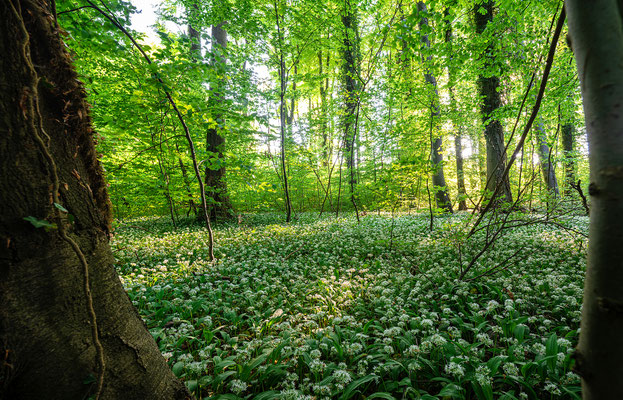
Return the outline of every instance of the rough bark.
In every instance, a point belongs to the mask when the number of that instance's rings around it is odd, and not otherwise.
[[[429,85],[430,94],[431,146],[432,180],[435,199],[437,207],[447,212],[452,213],[452,203],[448,194],[443,167],[442,144],[442,139],[438,136],[439,132],[439,120],[440,116],[439,105],[439,96],[437,88],[437,82],[435,77],[430,70],[430,65],[432,61],[432,56],[430,55],[425,58],[426,69],[424,75],[426,83]],[[420,15],[419,26],[421,30],[428,27],[428,19],[425,15],[427,10],[425,3],[421,1],[417,3],[417,8]],[[430,42],[427,34],[421,34],[421,41],[426,49],[430,49]]]
[[[226,169],[224,157],[225,140],[223,134],[225,125],[224,112],[225,71],[226,67],[227,32],[224,28],[225,22],[212,26],[213,51],[213,65],[219,76],[211,88],[211,94],[209,105],[213,118],[217,125],[207,130],[206,139],[206,146],[210,159],[206,166],[206,188],[212,200],[210,207],[210,217],[216,219],[227,219],[233,216],[232,207],[227,190],[226,177]]]
[[[95,393],[96,385],[83,383],[91,375],[98,378],[102,363],[98,360],[101,349],[104,361],[102,399],[185,399],[191,397],[183,384],[174,377],[124,290],[113,267],[113,259],[108,242],[110,231],[110,205],[101,168],[97,160],[84,89],[78,80],[47,4],[39,0],[7,0],[0,3],[0,69],[0,80],[4,88],[0,95],[0,195],[0,353],[8,356],[0,368],[0,399],[84,399]],[[47,229],[34,227],[24,217],[33,217],[57,226]],[[53,205],[52,198],[67,211],[63,213]]]
[[[559,197],[559,190],[551,155],[550,149],[547,143],[547,135],[545,131],[543,122],[539,121],[535,126],[536,132],[536,136],[538,147],[538,152],[541,170],[545,184],[546,184],[549,195],[555,199]]]
[[[583,400],[605,399],[623,399],[623,393],[623,297],[623,229],[623,114],[623,19],[619,0],[598,0],[589,2],[580,0],[567,0],[566,4],[570,36],[580,79],[589,147],[590,182],[589,189],[591,200],[588,258],[582,313],[582,325],[576,357],[576,368],[582,378]]]
[[[485,58],[484,67],[478,78],[479,94],[482,98],[481,109],[482,119],[485,126],[487,177],[486,191],[493,194],[497,185],[501,185],[500,197],[508,203],[512,203],[512,195],[508,176],[504,177],[504,172],[506,165],[506,158],[503,129],[499,120],[494,117],[494,113],[501,105],[501,99],[499,91],[500,79],[490,71],[493,61],[493,47],[490,43],[483,56]],[[488,0],[483,3],[475,5],[474,11],[476,30],[477,34],[482,35],[489,23],[493,20],[494,6],[494,0]],[[484,15],[479,12],[480,8],[484,8]],[[489,201],[496,201],[499,199],[489,199]]]

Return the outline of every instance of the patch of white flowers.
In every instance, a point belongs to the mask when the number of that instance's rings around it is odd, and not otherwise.
[[[422,393],[438,394],[439,384],[419,384],[441,376],[470,393],[473,382],[498,392],[512,390],[520,400],[528,397],[517,381],[527,382],[541,398],[564,399],[563,385],[571,391],[579,386],[579,377],[570,371],[570,355],[577,341],[584,274],[584,241],[552,226],[530,225],[510,230],[475,264],[472,277],[503,261],[519,249],[530,257],[513,259],[508,268],[470,283],[458,279],[458,251],[452,235],[459,231],[465,217],[455,216],[437,220],[439,225],[432,233],[427,230],[428,219],[422,216],[367,217],[359,225],[351,219],[314,220],[303,215],[305,221],[281,226],[268,217],[257,216],[258,224],[251,229],[228,227],[215,229],[217,262],[211,264],[207,258],[207,236],[203,228],[181,228],[171,232],[150,227],[156,234],[121,226],[113,242],[120,278],[170,365],[202,397],[226,392],[253,399],[261,390],[274,391],[283,399],[337,398],[351,385],[365,379],[362,395],[385,391],[386,384],[407,382]],[[463,269],[480,249],[477,234],[472,245],[462,245]],[[586,230],[587,219],[571,220],[576,230]],[[555,364],[538,361],[550,355]]]

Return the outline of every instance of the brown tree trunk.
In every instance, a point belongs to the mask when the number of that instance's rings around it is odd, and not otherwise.
[[[0,97],[0,295],[0,353],[6,358],[0,368],[0,399],[84,399],[97,392],[102,374],[101,399],[188,399],[190,395],[182,383],[175,378],[121,285],[113,266],[114,261],[108,243],[110,231],[110,205],[101,168],[97,160],[85,93],[70,63],[70,58],[58,36],[58,29],[47,5],[39,0],[6,0],[0,3],[0,81],[3,87]],[[84,384],[89,375],[96,378],[96,384]],[[49,228],[35,228],[46,223]]]
[[[590,180],[589,193],[591,197],[588,260],[581,320],[582,326],[576,356],[576,369],[582,378],[582,395],[584,400],[623,399],[623,303],[623,215],[623,62],[623,19],[620,1],[612,0],[585,1],[581,0],[566,0],[565,5],[567,10],[570,36],[580,79],[589,147]]]
[[[501,185],[500,195],[505,202],[512,203],[512,197],[509,178],[503,176],[506,165],[506,158],[503,129],[499,120],[493,118],[493,114],[501,105],[501,99],[499,91],[500,83],[499,77],[486,70],[491,69],[493,62],[492,57],[493,47],[490,43],[487,47],[483,56],[485,59],[483,71],[478,78],[479,95],[483,98],[481,105],[482,120],[485,126],[487,177],[486,189],[488,193],[494,193],[496,186]],[[474,10],[475,21],[477,34],[482,35],[493,18],[494,0],[488,0],[481,4],[476,4]],[[483,15],[478,11],[482,8],[486,11]],[[492,202],[497,199],[488,199]]]
[[[575,127],[573,123],[569,122],[564,124],[563,124],[561,129],[562,133],[563,160],[565,171],[565,182],[564,193],[569,193],[573,191],[572,185],[576,184],[575,173],[575,168],[574,139]]]
[[[437,89],[437,82],[434,76],[430,70],[430,65],[433,57],[429,55],[425,60],[427,65],[424,75],[426,83],[429,85],[430,95],[430,121],[432,177],[433,189],[435,198],[436,206],[446,212],[452,213],[452,203],[449,197],[443,167],[442,144],[442,140],[439,135],[439,120],[440,116],[439,107],[439,97]],[[425,3],[421,1],[417,3],[417,8],[420,15],[420,20],[419,24],[420,30],[428,28],[428,19],[425,15],[427,11]],[[427,34],[422,34],[421,40],[426,49],[430,49],[430,42]]]
[[[226,170],[224,156],[225,141],[223,134],[225,125],[224,114],[225,99],[224,99],[227,40],[227,32],[224,28],[225,22],[212,26],[212,41],[213,64],[219,76],[211,89],[210,107],[216,126],[207,130],[206,145],[209,158],[206,168],[206,177],[205,181],[208,194],[212,199],[210,207],[210,214],[211,218],[227,219],[233,216],[232,207],[227,190],[226,179]]]

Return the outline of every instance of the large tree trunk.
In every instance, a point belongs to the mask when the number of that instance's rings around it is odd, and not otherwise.
[[[437,89],[437,82],[434,76],[430,70],[430,65],[432,61],[432,55],[425,58],[427,68],[424,74],[425,80],[429,86],[430,94],[430,123],[432,176],[433,189],[435,194],[435,199],[437,207],[447,212],[452,213],[452,203],[449,197],[443,167],[442,144],[442,140],[439,135],[439,120],[440,116],[439,107],[439,97]],[[420,20],[419,25],[421,31],[428,27],[428,19],[425,15],[427,10],[424,2],[421,1],[417,3],[417,8],[420,15]],[[427,34],[422,34],[421,40],[426,49],[430,49],[430,42]]]
[[[191,397],[183,384],[174,377],[120,283],[113,266],[114,261],[108,243],[110,231],[110,205],[101,168],[97,160],[85,93],[70,63],[70,58],[58,36],[58,29],[47,5],[41,0],[5,0],[0,3],[0,80],[2,87],[0,94],[0,273],[0,352],[5,359],[0,368],[0,399],[84,399],[98,392],[100,373],[103,369],[101,399],[185,399]],[[95,384],[84,384],[91,374],[97,379]],[[35,228],[36,224],[47,224],[49,228]]]
[[[227,33],[224,27],[225,22],[212,26],[212,41],[213,64],[219,76],[211,88],[211,94],[209,107],[217,126],[207,129],[206,144],[209,160],[206,166],[206,188],[213,201],[210,207],[210,217],[216,219],[227,219],[233,216],[232,207],[227,190],[226,179],[226,170],[224,156],[225,141],[223,133],[225,127],[224,112],[225,101],[224,96],[225,86],[227,37]]]
[[[590,180],[589,191],[591,198],[588,262],[582,311],[582,327],[576,357],[576,368],[582,378],[583,400],[623,399],[623,303],[623,215],[623,23],[620,1],[612,0],[566,0],[570,36],[580,79],[589,147]]]
[[[479,95],[483,98],[481,105],[482,120],[485,126],[487,177],[488,182],[486,186],[487,192],[492,194],[497,186],[501,185],[500,195],[507,203],[512,203],[512,195],[508,176],[503,176],[506,165],[506,158],[503,129],[502,125],[498,119],[493,118],[493,114],[501,105],[501,99],[499,91],[500,79],[488,71],[493,63],[492,57],[493,47],[490,43],[487,47],[483,56],[485,60],[482,72],[478,78]],[[483,34],[487,26],[493,19],[494,0],[488,0],[483,3],[475,5],[474,11],[476,30],[479,35]],[[486,11],[483,15],[478,11],[482,8]],[[496,199],[489,199],[489,201],[496,201]]]

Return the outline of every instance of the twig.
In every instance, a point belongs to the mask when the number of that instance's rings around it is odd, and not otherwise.
[[[575,183],[570,183],[570,186],[577,191],[581,198],[583,207],[584,207],[587,216],[588,215],[590,214],[590,209],[586,198],[581,187],[581,180],[578,180],[578,182],[574,184]]]

